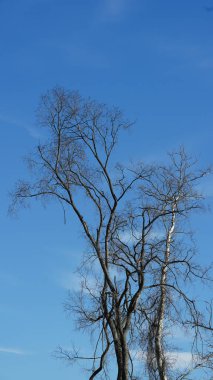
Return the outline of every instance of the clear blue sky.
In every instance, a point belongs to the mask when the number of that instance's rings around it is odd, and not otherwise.
[[[63,313],[63,305],[68,287],[75,287],[74,272],[83,248],[80,230],[71,216],[67,226],[63,224],[62,211],[53,205],[45,210],[37,203],[29,210],[22,211],[17,220],[7,217],[8,195],[18,177],[27,176],[22,157],[29,152],[42,136],[35,123],[34,113],[40,94],[58,84],[70,89],[77,89],[84,95],[89,95],[95,99],[120,106],[130,119],[136,120],[136,125],[123,141],[127,146],[120,155],[124,160],[132,159],[157,160],[165,158],[165,153],[183,144],[189,152],[197,156],[202,166],[212,164],[213,120],[213,12],[207,12],[206,7],[213,7],[212,0],[37,0],[0,0],[0,117],[1,207],[0,218],[1,228],[0,251],[0,380],[74,379],[79,380],[85,379],[78,367],[73,369],[51,358],[51,353],[58,344],[69,346],[72,339],[79,340],[70,321]],[[207,262],[211,255],[212,237],[212,214],[207,213],[194,221],[198,239],[198,246],[201,254]],[[213,194],[213,180],[208,180],[204,186],[210,204]]]

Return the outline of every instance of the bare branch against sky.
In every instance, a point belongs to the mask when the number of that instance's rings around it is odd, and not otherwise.
[[[28,160],[31,171],[31,181],[19,181],[14,192],[11,206],[12,210],[32,199],[55,200],[63,207],[64,212],[68,215],[70,210],[81,227],[88,246],[79,269],[79,279],[75,295],[71,294],[65,306],[67,311],[76,318],[78,329],[92,331],[95,338],[93,351],[88,357],[75,349],[70,351],[60,347],[56,355],[73,364],[77,361],[84,361],[88,363],[89,379],[93,379],[101,374],[107,379],[107,370],[110,356],[113,355],[118,380],[134,380],[136,375],[133,352],[139,358],[138,353],[143,352],[144,370],[139,378],[143,378],[147,372],[150,379],[166,380],[175,376],[181,378],[197,369],[204,368],[208,377],[212,367],[212,355],[209,344],[209,336],[212,332],[212,311],[211,306],[204,314],[198,302],[192,298],[188,285],[210,281],[209,273],[210,269],[196,263],[191,231],[186,226],[192,214],[203,207],[203,196],[198,192],[197,187],[201,180],[210,173],[209,169],[197,170],[196,161],[189,157],[182,146],[177,152],[169,154],[168,164],[138,164],[126,166],[113,161],[115,149],[119,141],[120,133],[132,126],[117,107],[110,108],[103,104],[87,99],[82,98],[78,92],[69,91],[57,86],[42,96],[37,112],[38,123],[47,131],[47,140],[40,144]],[[189,366],[177,372],[176,357],[168,353],[173,351],[169,340],[173,330],[178,327],[194,329],[193,340],[191,344],[192,360]]]

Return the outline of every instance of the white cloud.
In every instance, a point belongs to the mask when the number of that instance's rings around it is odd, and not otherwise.
[[[192,356],[191,352],[187,352],[187,351],[185,352],[168,352],[167,355],[172,364],[174,369],[183,369],[189,366],[192,361]]]
[[[18,348],[6,347],[0,347],[0,353],[5,353],[19,355],[25,355],[29,354],[27,352],[23,350]]]
[[[141,233],[136,231],[134,234],[134,236],[128,231],[124,231],[126,232],[121,233],[119,237],[121,241],[122,241],[125,243],[132,243],[132,244],[137,242],[137,240],[141,238]],[[150,231],[148,235],[149,239],[151,240],[155,240],[155,239],[159,240],[163,238],[164,236],[164,232],[159,230],[160,231],[156,230],[157,231]]]
[[[148,236],[150,236],[148,237],[152,240],[155,239],[159,240],[164,238],[162,237],[165,237],[165,235],[163,231],[151,231]]]
[[[180,328],[179,326],[174,326],[176,327],[169,328],[169,330],[168,332],[172,338],[173,341],[176,340],[183,342],[188,342],[192,340],[193,339],[193,335],[191,331],[190,330],[188,331],[185,330]]]
[[[81,280],[82,282],[80,275],[76,273],[71,273],[67,272],[62,274],[60,280],[60,284],[64,289],[72,291],[80,291],[81,287]]]
[[[126,231],[124,232],[119,234],[119,238],[122,242],[127,243],[132,243],[136,242],[139,237],[140,239],[140,235],[139,232],[135,234],[137,236],[133,236],[130,231]]]
[[[185,367],[189,367],[192,362],[192,356],[191,352],[186,351],[182,352],[177,352],[169,351],[171,352],[167,352],[167,357],[170,362],[171,362],[173,369],[179,369],[181,370],[187,368]],[[135,360],[144,362],[146,357],[145,353],[141,352],[137,352],[137,353],[132,352],[133,355]]]
[[[66,272],[68,273],[63,273],[60,278],[60,284],[63,288],[72,292],[80,292],[82,289],[82,282],[84,285],[84,293],[87,293],[87,287],[94,293],[96,292],[98,287],[95,278],[87,274],[86,283],[84,277],[77,273],[72,273]]]

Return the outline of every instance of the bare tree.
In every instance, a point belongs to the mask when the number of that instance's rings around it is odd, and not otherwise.
[[[88,319],[95,323],[100,321],[101,335],[103,347],[98,368],[94,370],[90,378],[92,379],[102,370],[104,359],[112,343],[113,345],[118,363],[118,379],[129,379],[129,354],[126,339],[129,327],[130,316],[134,309],[139,295],[139,289],[130,305],[126,321],[123,320],[122,304],[125,293],[119,288],[115,278],[111,272],[110,261],[110,244],[111,230],[115,227],[117,210],[121,207],[123,200],[131,190],[135,183],[148,175],[142,168],[139,173],[128,172],[122,167],[110,168],[110,159],[117,141],[120,130],[129,126],[129,122],[124,120],[121,113],[117,108],[109,109],[104,104],[98,104],[94,101],[82,99],[78,93],[67,92],[60,88],[56,88],[42,98],[38,113],[39,122],[49,131],[48,142],[43,145],[39,145],[35,154],[30,158],[29,162],[35,176],[35,181],[31,183],[19,181],[14,196],[14,202],[25,203],[28,198],[56,198],[63,205],[71,208],[82,226],[86,238],[99,264],[101,272],[101,285],[97,301],[99,306]],[[82,206],[85,195],[87,202]]]
[[[121,130],[129,127],[130,123],[124,119],[119,109],[115,108],[110,109],[105,105],[83,99],[78,93],[68,92],[61,88],[56,88],[42,97],[38,112],[38,120],[47,130],[47,143],[38,146],[36,152],[28,159],[33,177],[32,182],[19,181],[13,196],[13,209],[19,204],[25,204],[28,199],[35,198],[47,199],[52,198],[58,200],[66,213],[71,209],[81,226],[89,248],[89,253],[84,257],[80,271],[82,278],[82,290],[68,301],[66,308],[76,314],[79,327],[95,332],[94,352],[90,357],[84,357],[76,349],[71,352],[59,348],[58,355],[72,362],[76,360],[86,360],[91,362],[89,380],[102,374],[107,379],[107,357],[116,356],[117,372],[117,380],[136,380],[135,362],[134,357],[142,352],[147,359],[147,366],[150,379],[168,380],[169,367],[165,339],[165,322],[176,325],[181,313],[180,307],[175,303],[178,296],[188,313],[189,319],[180,318],[181,323],[193,325],[197,333],[200,324],[207,327],[193,301],[183,289],[183,282],[192,278],[205,278],[205,273],[192,262],[192,251],[181,248],[179,236],[186,230],[178,230],[181,220],[186,218],[193,210],[199,208],[201,199],[195,188],[198,181],[205,175],[206,171],[196,172],[182,149],[178,154],[171,155],[168,166],[151,166],[139,165],[135,168],[126,168],[118,164],[113,164],[113,154]],[[139,379],[145,378],[145,372],[138,374]],[[94,272],[90,269],[95,267],[99,268]]]
[[[150,285],[145,285],[144,289],[148,289],[148,296],[151,301],[151,305],[147,311],[143,304],[139,309],[142,316],[144,312],[148,325],[145,336],[147,343],[147,363],[149,378],[164,380],[176,378],[185,379],[193,370],[203,368],[213,370],[213,354],[209,348],[205,351],[204,346],[205,335],[201,333],[200,328],[211,331],[211,323],[204,322],[205,318],[199,309],[199,303],[190,296],[189,283],[195,284],[197,280],[204,282],[210,281],[209,272],[210,268],[203,268],[195,263],[196,252],[192,244],[191,234],[188,229],[186,224],[192,212],[202,208],[202,197],[196,189],[196,184],[208,171],[197,172],[194,167],[194,163],[188,158],[183,149],[178,152],[170,155],[171,164],[166,166],[160,166],[154,170],[148,181],[148,185],[142,187],[142,196],[147,199],[151,211],[155,213],[150,222],[158,220],[157,228],[158,234],[152,244],[152,256],[146,271],[149,278]],[[192,361],[191,366],[181,373],[175,375],[169,355],[168,336],[177,326],[184,328],[194,327],[194,335],[192,343]],[[146,325],[143,320],[143,324],[139,326],[143,332]],[[208,310],[207,316],[211,319],[213,314]]]

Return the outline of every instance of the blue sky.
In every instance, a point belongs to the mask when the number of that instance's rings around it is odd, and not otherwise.
[[[129,118],[136,121],[135,127],[121,140],[126,146],[125,150],[119,150],[119,155],[124,160],[164,160],[167,152],[183,144],[190,153],[197,156],[202,166],[212,164],[213,118],[213,12],[207,12],[206,7],[213,7],[212,0],[68,0],[0,0],[0,115],[1,203],[0,221],[1,225],[0,254],[0,380],[31,380],[47,378],[66,380],[71,377],[79,380],[83,379],[79,367],[70,368],[52,358],[51,353],[58,344],[69,346],[72,339],[79,340],[70,320],[63,314],[63,305],[68,287],[73,285],[75,278],[73,274],[85,245],[81,241],[81,232],[70,214],[69,222],[64,226],[62,212],[53,204],[45,210],[38,202],[29,210],[23,210],[15,220],[7,216],[8,194],[17,178],[26,176],[26,170],[22,158],[43,137],[35,122],[35,111],[40,94],[58,84],[70,89],[78,89],[82,95],[90,96],[100,101],[120,106]],[[212,213],[207,213],[194,219],[194,227],[197,233],[199,251],[207,262],[211,257],[212,235]],[[212,202],[213,180],[209,179],[203,188],[208,196],[208,203]]]

